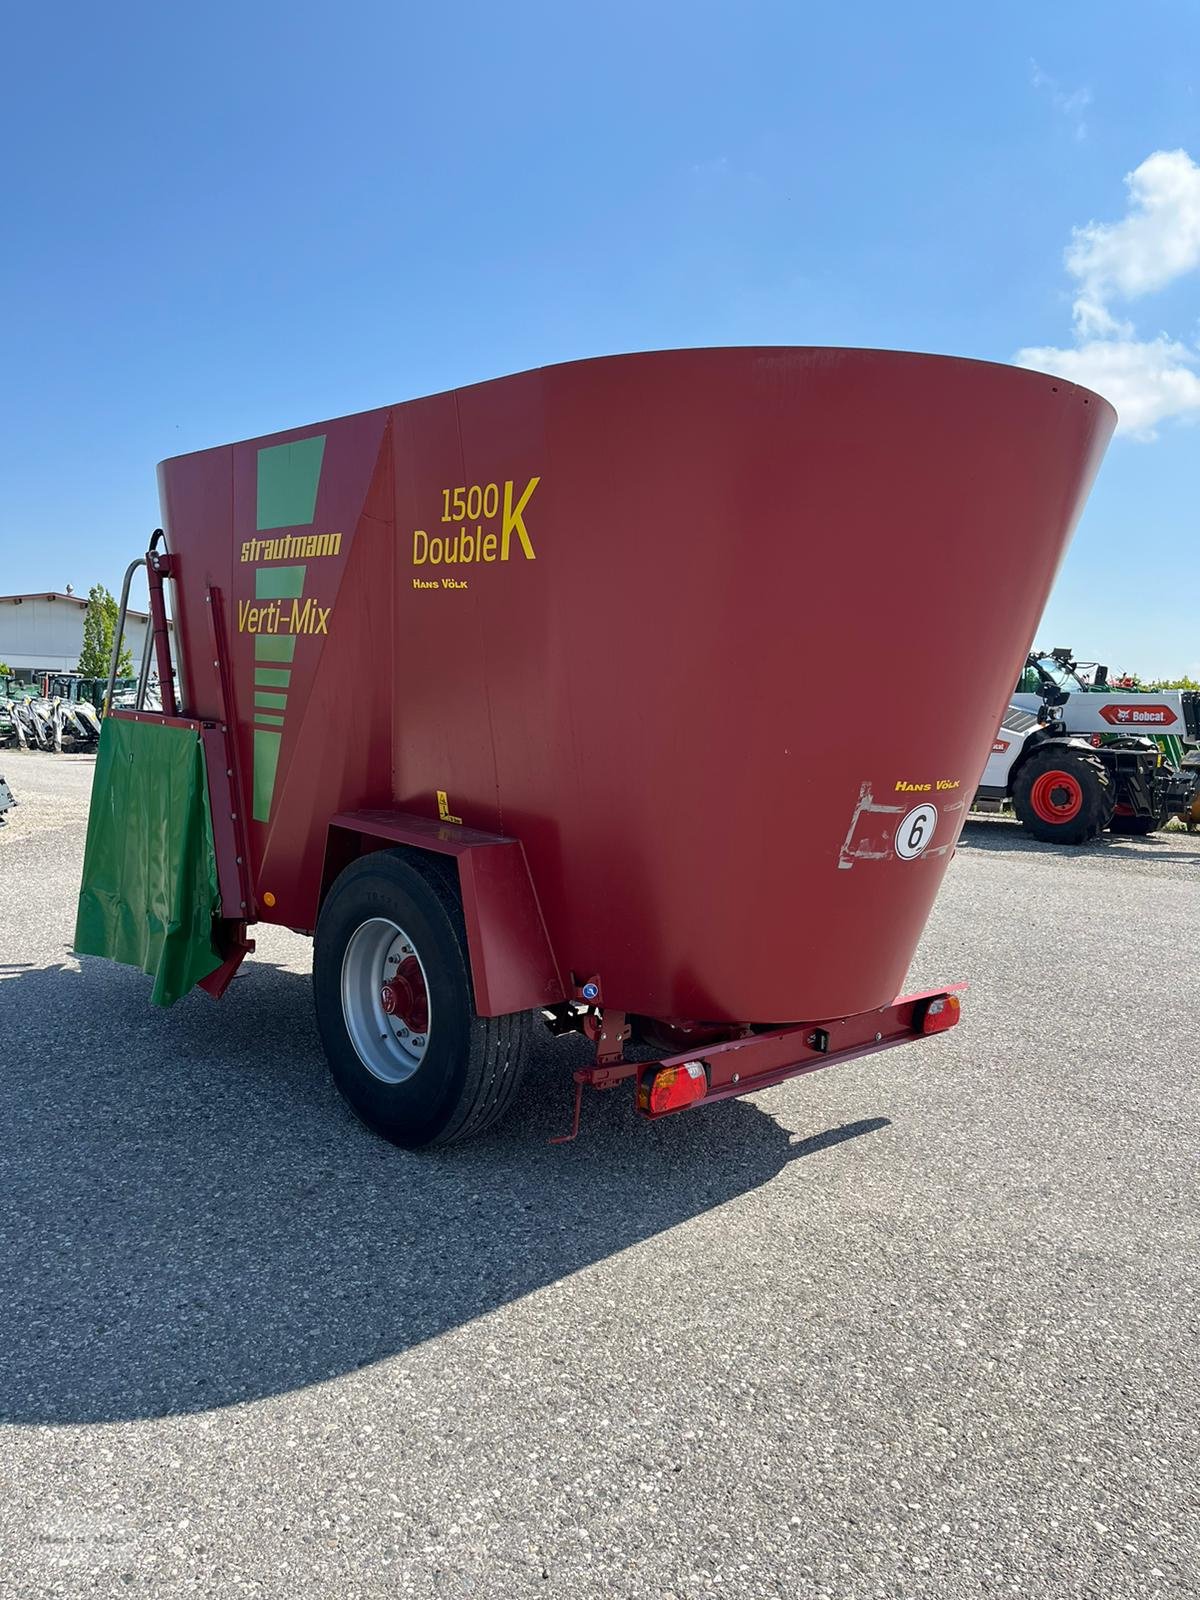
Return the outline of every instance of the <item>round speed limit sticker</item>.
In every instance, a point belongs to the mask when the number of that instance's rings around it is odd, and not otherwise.
[[[923,804],[909,812],[900,823],[895,834],[895,851],[902,859],[911,860],[919,856],[931,841],[937,826],[938,812],[932,804]]]

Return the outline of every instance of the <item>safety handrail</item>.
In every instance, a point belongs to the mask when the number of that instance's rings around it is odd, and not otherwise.
[[[174,686],[174,665],[171,659],[170,624],[162,597],[164,577],[173,580],[173,567],[164,529],[154,529],[147,554],[132,561],[125,573],[114,631],[108,678],[102,708],[103,714],[107,716],[111,710],[120,653],[126,628],[129,596],[133,573],[141,566],[146,566],[151,592],[150,607],[147,619],[135,696],[135,710],[144,710],[152,659],[157,658],[163,709],[174,715],[177,708]],[[179,673],[180,703],[184,701],[181,659]]]
[[[124,576],[116,623],[114,629],[113,642],[108,677],[102,710],[106,717],[110,712],[115,686],[120,650],[123,642],[128,606],[130,588],[133,576],[137,569],[145,563],[145,556],[140,556],[130,563]]]

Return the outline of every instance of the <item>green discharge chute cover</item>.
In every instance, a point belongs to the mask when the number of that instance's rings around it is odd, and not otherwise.
[[[96,765],[74,946],[82,954],[101,956],[139,968],[155,979],[151,998],[157,1005],[169,1006],[222,963],[212,941],[212,922],[219,909],[219,894],[203,747],[193,730],[107,717],[103,725]]]

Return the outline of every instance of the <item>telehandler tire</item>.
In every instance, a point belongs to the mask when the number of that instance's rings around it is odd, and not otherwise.
[[[1070,747],[1055,747],[1033,754],[1019,770],[1013,783],[1013,804],[1016,815],[1031,835],[1044,842],[1078,845],[1102,834],[1112,818],[1115,798],[1110,778],[1099,758]]]

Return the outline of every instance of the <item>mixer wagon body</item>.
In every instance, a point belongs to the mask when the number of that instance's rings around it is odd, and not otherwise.
[[[603,1016],[657,1018],[684,1040],[697,1018],[728,1041],[757,1028],[865,1016],[893,1004],[949,861],[980,769],[1115,421],[1106,401],[1056,378],[979,362],[890,352],[760,347],[651,353],[569,363],[171,460],[159,468],[184,722],[206,746],[220,892],[215,954],[237,961],[239,925],[261,920],[313,931],[337,875],[376,849],[440,856],[457,867],[476,1012],[485,1017],[578,1004],[599,1038]]]

